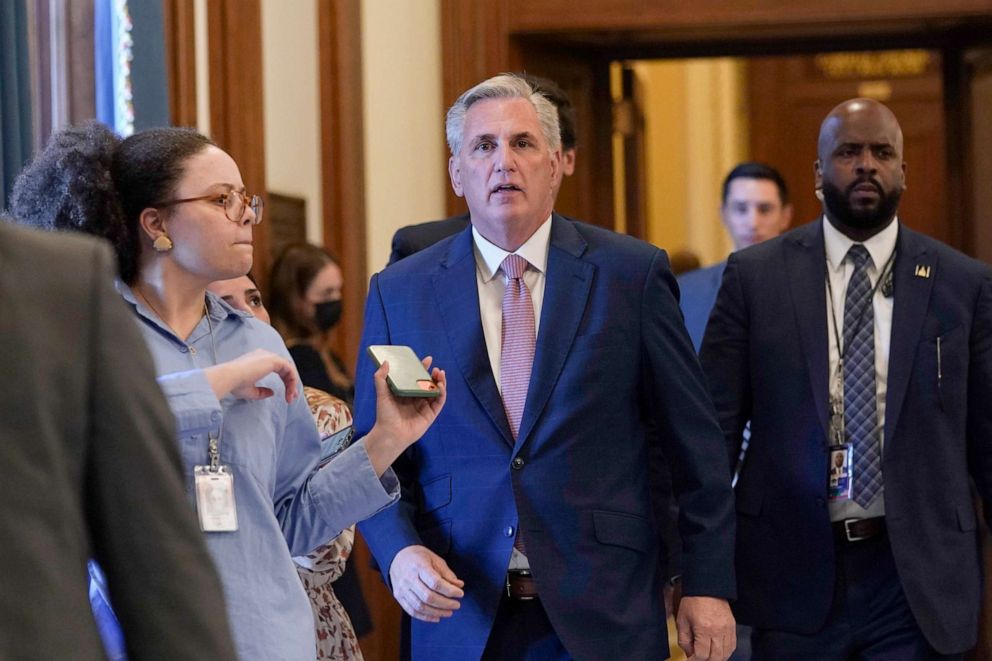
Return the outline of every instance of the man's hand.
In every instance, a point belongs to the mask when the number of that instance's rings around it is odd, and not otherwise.
[[[463,588],[464,582],[456,577],[442,558],[423,546],[413,545],[404,548],[396,554],[390,567],[389,574],[394,598],[411,617],[427,622],[439,622],[441,618],[450,617],[460,606],[458,599],[464,596]]]
[[[682,598],[677,610],[678,643],[689,659],[704,661],[708,660],[721,661],[727,660],[736,647],[736,624],[727,601],[713,597],[695,596],[687,596]]]

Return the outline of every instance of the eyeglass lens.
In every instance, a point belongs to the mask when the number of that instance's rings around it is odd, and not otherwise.
[[[244,214],[246,200],[255,215],[254,225],[261,222],[263,207],[261,197],[257,195],[248,196],[247,194],[233,192],[227,195],[225,205],[225,212],[228,218],[235,222],[240,222]]]

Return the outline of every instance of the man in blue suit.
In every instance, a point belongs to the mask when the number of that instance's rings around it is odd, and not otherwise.
[[[981,263],[902,225],[896,215],[905,180],[902,131],[890,109],[870,99],[852,99],[834,108],[824,120],[819,136],[815,183],[825,211],[822,219],[730,256],[700,353],[727,441],[729,462],[736,459],[745,422],[751,420],[751,444],[736,487],[738,532],[736,558],[739,594],[734,610],[740,620],[756,628],[752,640],[756,659],[911,659],[958,658],[976,643],[981,582],[978,527],[971,489],[972,480],[992,515],[992,271]]]
[[[735,251],[777,236],[786,230],[791,223],[792,211],[786,182],[777,170],[766,164],[757,162],[743,162],[734,167],[724,179],[722,187],[721,219],[732,239]],[[687,330],[697,351],[700,347],[708,318],[714,304],[726,264],[726,259],[716,265],[688,272],[679,277],[680,303]]]
[[[503,74],[465,91],[448,112],[449,172],[454,190],[469,202],[471,227],[391,266],[371,279],[362,344],[407,344],[447,368],[449,406],[430,432],[395,467],[405,489],[401,505],[364,523],[361,528],[396,599],[413,618],[412,651],[414,659],[660,659],[668,656],[658,529],[652,508],[649,457],[669,456],[674,464],[685,552],[679,643],[697,658],[726,659],[734,647],[734,624],[727,601],[734,597],[732,500],[718,425],[677,307],[676,286],[663,252],[643,242],[553,214],[553,186],[560,173],[560,137],[555,108],[518,76]],[[366,430],[373,422],[375,404],[364,351],[358,370],[356,428]],[[644,430],[649,420],[657,426],[664,453],[650,451]]]
[[[562,149],[560,175],[557,179],[554,190],[555,199],[563,179],[574,174],[577,152],[577,119],[575,109],[567,95],[558,84],[551,80],[530,74],[518,74],[539,93],[550,101],[558,111],[561,145]],[[467,212],[452,217],[405,226],[396,231],[392,239],[389,264],[393,264],[401,259],[432,245],[445,238],[463,230],[471,223]]]

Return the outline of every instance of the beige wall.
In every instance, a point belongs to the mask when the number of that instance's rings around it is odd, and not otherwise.
[[[699,256],[704,266],[723,260],[733,247],[720,221],[720,185],[725,174],[737,163],[746,158],[748,141],[744,94],[745,63],[732,59],[696,59],[672,61],[640,61],[632,64],[641,96],[641,109],[644,116],[646,149],[647,239],[670,251],[689,250]]]
[[[363,83],[367,232],[367,257],[371,274],[386,265],[392,233],[402,225],[443,217],[447,181],[443,143],[443,105],[441,97],[441,69],[439,0],[378,0],[362,3]],[[262,0],[266,167],[269,191],[303,197],[307,202],[307,233],[310,241],[322,242],[318,52],[315,0]]]
[[[443,112],[441,81],[440,12],[438,0],[375,0],[362,2],[362,41],[365,128],[365,193],[367,220],[367,259],[370,272],[381,270],[387,262],[392,234],[400,226],[444,217],[447,180],[445,151],[443,145]]]
[[[316,0],[261,0],[263,40],[262,48],[263,60],[266,168],[266,178],[269,191],[306,199],[306,219],[308,240],[321,244],[323,229],[321,187],[317,12]]]

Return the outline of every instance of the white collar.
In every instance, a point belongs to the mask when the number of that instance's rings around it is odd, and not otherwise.
[[[527,260],[531,267],[543,273],[546,271],[551,229],[551,214],[547,219],[513,254],[517,254]],[[472,232],[477,256],[482,258],[477,260],[482,269],[483,282],[487,282],[493,278],[504,260],[510,253],[495,245],[480,234],[473,225]]]
[[[897,216],[887,227],[862,243],[869,253],[876,271],[881,270],[895,249],[898,233],[899,220]],[[829,266],[835,271],[840,269],[846,256],[852,245],[857,243],[836,229],[824,214],[822,222],[826,255]]]

